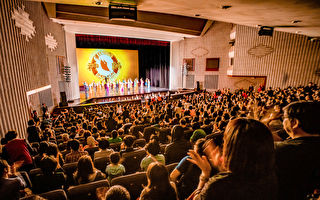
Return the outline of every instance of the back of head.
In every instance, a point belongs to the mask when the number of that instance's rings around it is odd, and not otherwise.
[[[9,167],[9,165],[6,160],[4,160],[0,159],[0,178],[1,178],[4,176],[6,169],[8,173]]]
[[[160,150],[160,146],[158,142],[154,140],[151,140],[146,146],[145,148],[147,152],[148,152],[152,155],[154,156],[158,154],[159,154]]]
[[[12,131],[8,131],[5,136],[5,137],[7,141],[8,142],[16,138],[17,136],[17,134],[15,130],[10,130]]]
[[[81,156],[78,162],[77,167],[77,177],[81,177],[85,179],[89,177],[89,175],[94,173],[94,168],[92,160],[90,156],[86,155],[82,156]]]
[[[110,162],[113,164],[118,164],[120,160],[120,153],[119,152],[115,152],[111,154],[110,157]]]
[[[172,139],[173,143],[175,141],[182,140],[184,137],[184,129],[183,127],[179,125],[175,125],[172,129]]]
[[[57,167],[57,161],[53,158],[49,156],[45,156],[45,157],[41,159],[40,163],[40,167],[43,173],[43,174],[50,175],[48,174],[53,174],[55,171]]]
[[[226,128],[224,135],[224,145],[223,149],[224,165],[227,170],[235,174],[249,178],[255,179],[256,178],[260,178],[269,175],[273,172],[275,160],[274,155],[274,142],[270,130],[262,123],[258,121],[253,119],[242,118],[238,118],[229,122]]]
[[[95,146],[96,142],[96,141],[93,136],[89,136],[87,139],[87,144],[90,146]]]
[[[47,149],[47,155],[50,155],[48,156],[52,155],[56,157],[58,153],[58,149],[57,145],[53,143],[49,143],[49,145]]]
[[[41,143],[40,141],[39,153],[42,154],[46,153],[49,146],[48,142],[44,141],[42,141]]]
[[[152,162],[148,167],[147,172],[148,184],[146,188],[149,194],[150,199],[163,199],[164,195],[166,198],[164,199],[176,199],[176,195],[175,191],[171,185],[170,183],[168,170],[167,169],[164,165],[158,162]]]
[[[110,145],[108,140],[106,140],[108,139],[104,137],[100,139],[99,144],[99,148],[103,150],[107,149],[107,147],[108,149]]]
[[[195,130],[190,138],[190,142],[195,143],[198,139],[205,138],[206,136],[206,135],[205,131],[201,129],[196,129],[198,130]]]
[[[70,144],[71,149],[74,151],[78,151],[79,149],[80,144],[78,140],[74,139],[75,140],[71,140],[69,144]]]
[[[312,134],[320,134],[320,128],[319,123],[320,125],[320,119],[319,115],[320,111],[320,102],[310,101],[300,101],[298,102],[294,102],[290,104],[283,108],[284,112],[284,117],[287,117],[291,119],[297,119],[299,122],[299,127],[304,131],[307,133]]]
[[[118,132],[115,130],[114,130],[110,133],[112,134],[112,138],[116,139],[118,136]]]
[[[122,186],[118,185],[115,185],[108,189],[108,190],[106,194],[106,200],[130,200],[130,194],[127,189]]]
[[[130,135],[126,135],[128,136],[125,136],[123,141],[126,146],[128,147],[132,147],[132,146],[134,142],[134,137]]]

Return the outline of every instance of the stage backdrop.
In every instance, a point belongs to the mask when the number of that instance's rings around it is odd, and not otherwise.
[[[85,48],[108,49],[123,49],[138,50],[139,64],[139,78],[149,78],[151,82],[151,86],[166,88],[170,87],[169,86],[169,79],[170,57],[170,42],[166,41],[149,40],[143,39],[127,38],[107,36],[92,35],[88,35],[76,34],[76,48]]]
[[[94,81],[95,83],[103,81],[107,78],[111,81],[121,80],[125,80],[139,78],[139,72],[138,51],[136,50],[102,49],[76,48],[77,57],[77,61],[79,70],[79,85],[83,86],[84,82],[90,84]]]

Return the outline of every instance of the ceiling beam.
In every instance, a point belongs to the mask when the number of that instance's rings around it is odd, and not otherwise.
[[[204,28],[203,28],[201,33],[200,36],[204,36],[209,29],[211,28],[214,23],[214,21],[212,20],[207,20],[206,24],[205,24]]]
[[[49,18],[56,18],[56,4],[54,3],[46,3],[44,2],[43,4],[47,14]]]
[[[119,25],[135,27],[166,31],[186,34],[194,36],[199,36],[203,31],[203,27],[206,27],[208,23],[206,19],[195,18],[176,15],[159,13],[143,11],[138,11],[137,16],[137,21],[109,20],[109,13],[108,8],[104,7],[80,6],[74,5],[60,4],[56,4],[56,17],[54,17],[58,19],[91,22]]]

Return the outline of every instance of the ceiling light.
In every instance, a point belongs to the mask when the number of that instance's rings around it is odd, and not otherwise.
[[[99,6],[103,4],[102,3],[101,1],[98,1],[94,3]]]
[[[232,7],[231,5],[224,5],[220,8],[224,9],[228,9]]]
[[[195,14],[196,17],[202,16],[199,14]]]
[[[294,33],[298,33],[296,34],[303,32],[301,31],[297,31]]]
[[[301,20],[294,20],[290,23],[294,24],[302,22]]]

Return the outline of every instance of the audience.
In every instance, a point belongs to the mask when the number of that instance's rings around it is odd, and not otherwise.
[[[91,157],[87,155],[84,155],[79,159],[77,167],[77,171],[74,174],[74,179],[76,184],[82,184],[96,181],[101,180],[105,178],[105,175],[99,170],[95,168],[94,167]]]
[[[190,161],[197,165],[202,171],[199,179],[199,183],[197,188],[193,194],[195,199],[255,199],[268,200],[277,199],[277,182],[275,172],[274,145],[271,131],[265,125],[258,121],[252,119],[239,118],[231,120],[226,128],[224,135],[224,146],[222,156],[212,141],[205,147],[204,151],[208,156],[201,156],[191,149],[189,154],[192,158]],[[220,169],[220,173],[210,178],[211,172],[213,166]]]
[[[80,157],[84,155],[88,155],[88,152],[84,151],[79,151],[80,145],[79,141],[74,139],[70,141],[71,153],[67,154],[65,160],[66,164],[67,163],[77,162],[80,158]]]
[[[305,199],[320,188],[319,155],[320,132],[317,127],[319,108],[319,88],[311,83],[306,87],[270,88],[266,91],[261,88],[257,91],[240,89],[233,92],[227,89],[210,92],[200,92],[173,98],[161,97],[147,98],[145,104],[97,105],[84,108],[82,113],[76,113],[72,108],[63,110],[59,113],[55,112],[51,116],[47,111],[41,121],[35,112],[32,119],[28,122],[27,139],[32,143],[32,148],[27,141],[18,139],[15,131],[9,131],[5,138],[1,138],[1,156],[16,168],[27,171],[34,168],[33,164],[43,170],[32,181],[34,193],[49,191],[58,188],[66,189],[76,179],[77,184],[87,183],[106,178],[103,173],[95,169],[92,160],[96,158],[106,158],[112,162],[106,167],[107,179],[123,175],[125,170],[121,163],[120,155],[125,152],[131,152],[139,149],[133,147],[134,142],[141,148],[147,139],[146,151],[148,155],[143,159],[136,154],[134,158],[144,172],[153,165],[179,163],[170,176],[177,185],[177,191],[173,198],[204,199],[218,198],[231,199]],[[162,185],[148,175],[148,184],[140,198],[158,199],[164,196],[157,193],[163,188],[167,188],[162,194],[171,193],[173,186],[160,167],[155,167],[158,171],[154,175],[162,174]],[[115,187],[114,192],[110,188],[110,194],[123,195],[123,200],[128,197],[123,189]],[[6,174],[0,183],[0,190],[4,192],[2,182],[8,182]],[[105,170],[106,163],[97,163],[97,168]],[[75,165],[79,165],[74,175],[70,170]],[[66,169],[66,181],[62,181],[64,167]],[[23,189],[25,184],[16,184],[16,189]],[[263,125],[253,119],[258,120],[268,126],[272,133]],[[190,141],[194,146],[187,157],[186,152],[191,148]],[[27,186],[32,186],[26,178]],[[74,163],[69,165],[65,167],[65,163]],[[15,193],[13,199],[19,198]],[[104,191],[103,199],[107,198]],[[276,144],[273,150],[273,140]],[[41,166],[41,160],[46,163]],[[25,177],[26,173],[20,172]],[[92,159],[88,158],[88,152]]]
[[[153,162],[159,162],[163,164],[165,164],[165,158],[163,154],[160,154],[160,146],[157,140],[151,140],[146,146],[145,148],[147,152],[147,156],[143,158],[140,164],[141,169],[144,171],[146,171],[150,163],[151,164]]]
[[[107,166],[105,171],[107,175],[108,180],[111,182],[112,179],[114,178],[122,175],[125,174],[125,167],[121,164],[120,163],[120,154],[117,152],[115,152],[110,155],[110,162],[112,163]]]
[[[175,184],[169,180],[169,175],[167,170],[165,166],[162,164],[158,162],[153,162],[148,166],[147,173],[148,184],[147,185],[142,191],[140,196],[140,200],[160,200],[164,199],[169,200],[176,200],[179,198],[178,197],[176,189]]]
[[[304,199],[308,194],[312,194],[313,192],[320,183],[320,119],[319,115],[320,111],[320,102],[294,102],[284,108],[283,125],[285,130],[290,137],[290,139],[276,143],[276,157],[277,171],[279,186],[279,195],[278,199],[289,199],[293,200]]]

